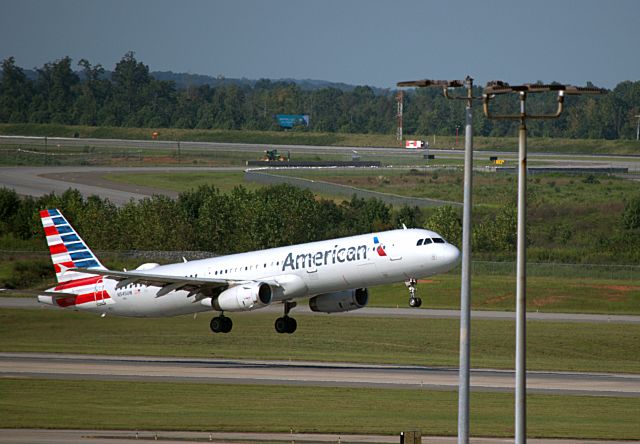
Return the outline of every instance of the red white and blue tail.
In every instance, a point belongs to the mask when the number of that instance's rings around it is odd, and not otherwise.
[[[55,269],[57,281],[60,283],[95,277],[94,275],[72,271],[68,269],[79,267],[105,269],[105,268],[74,229],[57,209],[41,210],[40,215],[51,257]]]

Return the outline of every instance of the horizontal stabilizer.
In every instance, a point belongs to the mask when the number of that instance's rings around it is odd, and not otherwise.
[[[78,294],[72,293],[58,292],[54,291],[36,290],[7,289],[3,288],[0,290],[1,294],[10,294],[30,296],[49,296],[55,298],[75,297]]]

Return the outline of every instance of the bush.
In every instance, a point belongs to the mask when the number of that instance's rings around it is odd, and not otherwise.
[[[20,289],[29,288],[50,281],[55,277],[54,268],[49,260],[38,259],[36,260],[26,260],[18,261],[13,264],[13,269],[9,277],[4,284],[4,288],[15,289]]]

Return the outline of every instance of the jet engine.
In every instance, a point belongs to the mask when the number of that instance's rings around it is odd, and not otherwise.
[[[365,307],[368,302],[368,289],[364,288],[359,288],[345,291],[322,294],[312,297],[309,301],[309,306],[312,311],[317,312],[333,313],[338,312],[344,312],[359,309]]]
[[[218,311],[247,311],[263,307],[270,304],[272,300],[272,291],[270,286],[266,283],[254,282],[234,286],[224,291],[211,301],[212,307]]]

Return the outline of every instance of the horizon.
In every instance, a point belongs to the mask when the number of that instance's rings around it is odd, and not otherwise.
[[[621,82],[640,80],[640,61],[631,51],[640,5],[636,0],[620,0],[604,4],[597,0],[569,1],[540,0],[533,9],[523,1],[492,0],[488,3],[464,0],[454,5],[428,0],[403,0],[399,2],[380,0],[351,0],[346,2],[300,3],[293,0],[223,0],[212,2],[197,0],[178,2],[170,0],[107,1],[57,0],[3,0],[3,13],[0,17],[0,59],[15,56],[17,66],[31,69],[67,56],[76,61],[83,58],[111,69],[127,51],[134,51],[137,58],[155,72],[163,71],[238,79],[283,79],[312,80],[394,89],[398,81],[427,78],[444,79],[462,79],[467,75],[474,77],[479,85],[498,78],[513,84],[555,81],[580,86],[588,82],[610,89]]]

